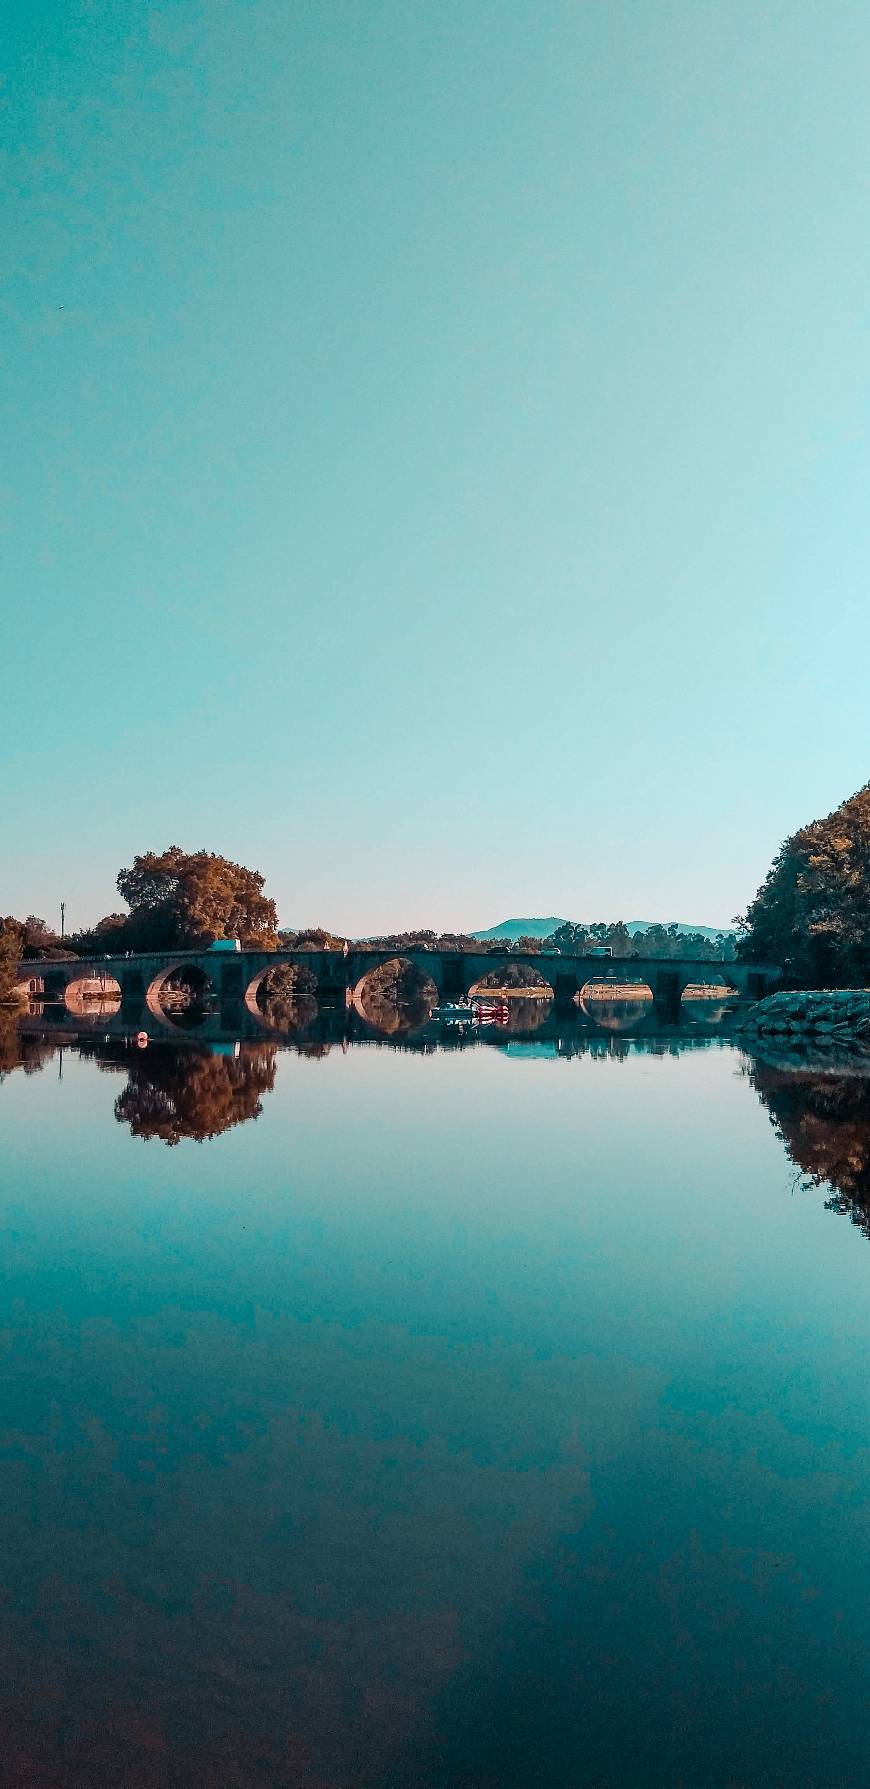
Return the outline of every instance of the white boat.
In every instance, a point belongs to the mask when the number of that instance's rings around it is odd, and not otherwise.
[[[472,1024],[477,1022],[477,1014],[475,1008],[468,1002],[443,1002],[433,1010],[431,1017],[445,1023],[459,1023]]]

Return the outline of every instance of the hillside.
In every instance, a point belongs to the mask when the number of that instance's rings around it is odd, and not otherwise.
[[[565,922],[559,918],[532,918],[510,919],[488,929],[472,932],[471,936],[481,941],[498,940],[514,941],[523,936],[542,938],[548,937]]]
[[[488,929],[475,931],[470,935],[481,941],[498,940],[513,941],[523,936],[545,939],[566,922],[560,918],[519,918],[509,919]],[[684,922],[663,922],[668,926],[676,923],[679,933],[701,935],[712,942],[722,932],[730,936],[730,929],[689,924]],[[629,933],[648,930],[650,925],[657,922],[633,920],[625,923]]]

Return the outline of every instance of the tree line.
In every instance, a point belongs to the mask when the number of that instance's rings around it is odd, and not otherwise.
[[[732,933],[720,932],[712,941],[701,932],[687,933],[677,926],[651,925],[645,930],[629,931],[623,921],[590,924],[566,922],[544,941],[544,948],[557,948],[580,955],[602,947],[611,949],[614,958],[648,957],[673,959],[690,957],[706,961],[734,961],[737,944]],[[527,948],[531,941],[520,940]]]

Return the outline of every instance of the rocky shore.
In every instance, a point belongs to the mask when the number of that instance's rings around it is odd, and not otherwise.
[[[741,1039],[768,1038],[799,1043],[805,1039],[820,1043],[829,1040],[833,1043],[870,1044],[870,988],[837,990],[781,991],[762,999],[739,1018],[735,1029]]]

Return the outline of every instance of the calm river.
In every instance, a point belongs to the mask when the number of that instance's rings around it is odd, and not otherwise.
[[[678,1789],[868,1785],[868,1645],[870,1230],[870,1080],[751,1059],[716,1040],[554,1040],[459,1049],[158,1043],[46,1038],[35,1027],[17,1049],[8,1038],[0,1100],[0,1196],[3,1230],[0,1528],[0,1780],[6,1785],[148,1789]]]

